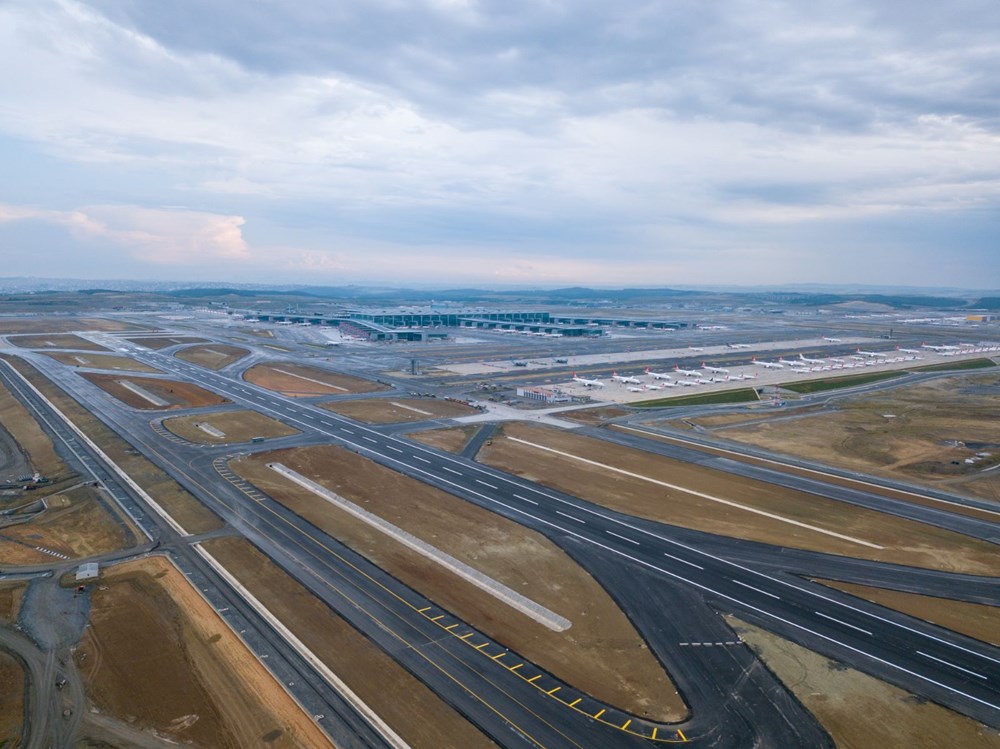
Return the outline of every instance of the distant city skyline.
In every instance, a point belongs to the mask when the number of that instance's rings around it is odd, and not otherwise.
[[[898,4],[886,2],[753,3],[747,2],[488,2],[445,0],[261,3],[207,0],[144,4],[120,0],[10,0],[0,6],[0,257],[3,275],[278,284],[421,286],[740,286],[815,283],[1000,289],[1000,5],[984,2]]]

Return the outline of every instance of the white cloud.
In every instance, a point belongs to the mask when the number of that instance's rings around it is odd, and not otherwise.
[[[181,209],[153,209],[135,206],[92,206],[70,211],[53,211],[20,206],[0,205],[0,223],[34,220],[66,227],[75,237],[86,240],[103,240],[126,250],[131,257],[154,265],[173,266],[196,266],[202,263],[218,261],[245,261],[250,259],[250,251],[242,236],[243,218]]]

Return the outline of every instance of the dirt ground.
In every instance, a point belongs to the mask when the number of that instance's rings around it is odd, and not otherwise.
[[[477,425],[466,425],[466,426],[435,429],[409,433],[406,435],[409,439],[449,452],[457,454],[461,452],[481,427]]]
[[[8,584],[0,586],[0,621],[11,623],[16,620],[19,612],[21,599],[26,589],[26,584],[22,583],[16,583],[12,584]]]
[[[715,435],[837,466],[919,483],[1000,503],[1000,469],[987,472],[983,470],[1000,463],[1000,373],[955,376],[908,387],[902,387],[838,401],[836,412],[716,430]],[[992,456],[967,465],[964,461],[982,451]]]
[[[389,388],[370,380],[317,368],[286,362],[272,364],[259,364],[252,367],[244,373],[244,379],[251,383],[288,396],[308,396],[364,393],[382,391]]]
[[[373,399],[342,401],[322,404],[322,407],[353,419],[364,422],[381,424],[387,423],[416,422],[439,418],[447,418],[477,414],[477,410],[463,403],[443,399],[421,398],[381,398]]]
[[[555,429],[514,423],[504,425],[499,436],[479,453],[480,461],[616,510],[678,526],[778,545],[930,568],[989,575],[996,574],[997,546],[938,528],[797,491]],[[577,456],[779,516],[773,518],[621,474],[510,440],[511,436]],[[876,548],[828,534],[835,533],[885,548]],[[825,532],[788,523],[784,519],[806,524]]]
[[[51,348],[58,349],[69,349],[89,351],[109,352],[107,348],[76,335],[68,334],[42,334],[40,335],[32,335],[12,336],[9,340],[13,345],[24,348],[39,349]]]
[[[70,558],[80,558],[126,548],[136,543],[137,537],[118,523],[98,501],[96,488],[85,485],[45,498],[48,508],[37,519],[0,529],[0,559],[9,564],[35,564],[55,561],[54,555],[37,550],[37,546],[62,554]],[[20,501],[30,501],[30,496]]]
[[[1000,607],[977,604],[836,581],[816,580],[821,583],[858,597],[921,619],[1000,647]]]
[[[989,511],[970,506],[952,502],[945,505],[925,495],[914,492],[898,490],[883,486],[876,486],[862,477],[857,479],[851,477],[837,476],[827,472],[822,476],[822,480],[828,484],[853,488],[912,503],[941,509],[945,507],[951,512],[993,522],[997,520],[997,511]],[[646,439],[674,444],[682,444],[686,447],[709,454],[718,455],[727,459],[779,470],[785,473],[816,479],[818,470],[802,468],[786,463],[776,464],[774,460],[759,458],[735,452],[728,449],[684,442],[674,437],[645,431],[643,435]],[[634,434],[626,425],[611,425],[612,429]]]
[[[77,367],[85,367],[98,369],[119,370],[152,373],[161,373],[159,370],[130,358],[122,356],[95,354],[75,354],[64,352],[55,352],[47,355],[66,365]]]
[[[228,538],[208,541],[203,546],[286,626],[364,702],[414,749],[496,749],[494,743],[366,637],[332,611],[244,539]]]
[[[249,354],[249,350],[240,347],[224,344],[215,343],[207,345],[196,345],[177,352],[175,356],[186,361],[214,370],[218,370],[235,362]]]
[[[149,330],[142,326],[110,319],[96,318],[80,318],[64,316],[58,317],[0,317],[0,335],[24,333],[28,334],[61,333],[77,330],[89,330],[107,332],[130,330]]]
[[[24,671],[19,662],[13,657],[0,650],[0,710],[0,747],[13,749],[18,746],[23,725],[25,692],[24,687]]]
[[[665,671],[607,592],[566,554],[541,534],[375,463],[348,450],[332,446],[280,450],[235,461],[232,468],[275,499],[481,631],[586,693],[634,714],[664,721],[680,720],[687,711]],[[570,620],[573,626],[562,632],[555,632],[497,600],[488,593],[267,468],[267,462],[282,463]]]
[[[67,479],[75,475],[57,454],[49,437],[39,426],[32,414],[0,383],[0,421],[25,453],[34,469],[55,482]]]
[[[938,747],[951,747],[965,749],[1000,749],[1000,733],[973,720],[858,671],[829,660],[821,655],[731,617],[727,617],[730,624],[827,730],[839,749],[911,749]]]
[[[200,747],[226,749],[261,746],[279,749],[330,747],[330,742],[171,563],[161,557],[151,557],[106,569],[99,584],[91,592],[91,624],[74,656],[93,704],[100,712],[120,718],[139,728],[149,728],[172,739]]]
[[[222,527],[223,523],[218,517],[165,473],[140,455],[115,433],[44,377],[31,365],[17,359],[6,358],[21,372],[108,455],[121,468],[148,493],[187,531],[194,534],[207,532]]]
[[[195,384],[181,381],[136,377],[126,377],[108,374],[85,373],[81,375],[113,396],[134,408],[142,410],[166,410],[219,405],[231,402],[227,399]],[[125,381],[132,383],[156,398],[166,402],[166,406],[160,406],[124,386]]]
[[[157,350],[180,344],[193,344],[208,343],[207,339],[189,336],[168,336],[158,337],[152,336],[150,337],[133,337],[126,339],[133,343],[150,349]]]
[[[173,433],[182,438],[195,443],[216,444],[246,442],[255,437],[273,438],[298,434],[300,431],[255,411],[241,410],[189,416],[174,417],[164,420],[163,426]],[[198,427],[199,424],[205,424],[221,432],[224,436],[218,437]]]
[[[626,415],[631,412],[623,408],[612,406],[601,407],[575,410],[563,412],[557,414],[558,418],[564,419],[588,425],[600,425],[611,419]]]

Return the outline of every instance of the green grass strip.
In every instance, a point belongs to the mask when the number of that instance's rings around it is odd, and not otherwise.
[[[742,388],[740,389],[709,393],[703,393],[684,396],[669,397],[623,404],[631,407],[648,408],[675,406],[704,405],[730,403],[739,403],[755,401],[759,400],[756,391],[752,388]]]
[[[904,370],[895,370],[897,371],[878,372],[823,379],[801,381],[781,384],[777,387],[802,394],[819,392],[836,389],[852,387],[895,378],[909,373]]]
[[[909,371],[916,372],[939,371],[964,370],[990,368],[998,365],[992,359],[984,358],[977,359],[960,361],[949,363],[944,363],[910,368]]]

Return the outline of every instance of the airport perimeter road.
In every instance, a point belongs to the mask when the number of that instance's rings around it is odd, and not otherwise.
[[[136,358],[174,373],[309,432],[350,447],[382,463],[546,533],[567,548],[576,543],[578,560],[598,555],[691,589],[716,609],[731,611],[818,651],[997,727],[1000,723],[1000,655],[996,648],[873,606],[864,606],[848,596],[836,595],[802,580],[769,572],[770,564],[757,569],[750,560],[740,564],[676,539],[677,529],[629,518],[465,460],[386,435],[325,411],[163,356],[141,353]],[[692,735],[715,747],[713,725],[725,720],[775,725],[784,718],[773,713],[731,715],[708,694],[704,703],[693,703]],[[621,601],[639,627],[649,626],[642,601]],[[72,389],[82,381],[66,371],[52,373]],[[102,416],[108,417],[108,398],[101,397]],[[685,696],[695,693],[681,683]],[[781,550],[761,546],[771,555]],[[809,746],[796,742],[781,746]]]
[[[262,661],[311,715],[323,715],[319,725],[341,746],[356,749],[391,749],[390,744],[332,687],[318,674],[307,661],[261,618],[258,612],[246,603],[167,522],[148,507],[142,498],[123,483],[111,465],[61,419],[48,401],[37,393],[4,362],[0,362],[0,380],[33,412],[60,452],[64,454],[86,475],[92,476],[140,525],[150,538],[158,540],[160,549],[167,551],[184,574],[257,655],[267,654],[267,660]],[[43,735],[54,728],[52,722],[41,712],[36,719]],[[45,699],[47,682],[42,680],[37,701]],[[136,552],[145,553],[151,548],[145,545]],[[33,728],[30,741],[35,741]]]

